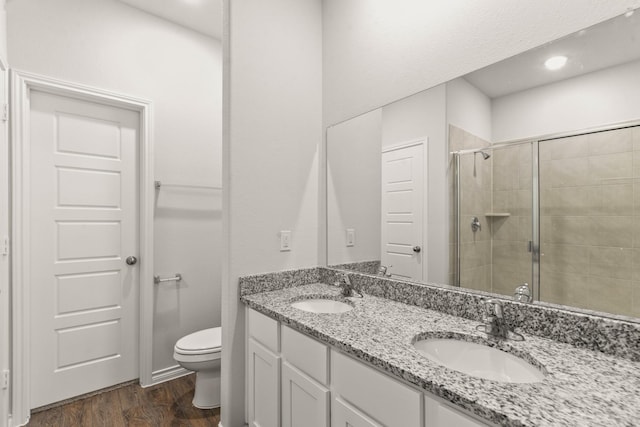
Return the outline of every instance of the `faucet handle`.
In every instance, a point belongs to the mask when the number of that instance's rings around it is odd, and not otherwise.
[[[499,300],[493,299],[484,300],[485,314],[489,316],[495,316],[496,318],[503,319],[503,304]]]
[[[342,283],[348,286],[351,286],[351,282],[348,274],[346,273],[341,273],[340,278],[340,283]]]
[[[519,302],[528,303],[532,302],[532,299],[531,290],[529,287],[528,283],[523,283],[523,284],[517,287],[516,288],[514,292],[514,300]]]

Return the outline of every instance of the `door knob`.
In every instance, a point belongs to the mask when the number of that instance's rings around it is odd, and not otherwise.
[[[125,261],[126,261],[126,264],[131,265],[135,265],[137,262],[138,261],[136,257],[134,256],[128,256]]]
[[[413,250],[416,253],[420,253],[421,251],[421,247],[419,246],[415,246],[414,245]]]

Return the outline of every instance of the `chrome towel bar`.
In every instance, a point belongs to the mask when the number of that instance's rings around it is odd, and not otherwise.
[[[174,281],[179,282],[182,280],[182,276],[180,273],[176,273],[174,277],[161,278],[159,275],[154,275],[154,282],[156,285],[165,282]]]

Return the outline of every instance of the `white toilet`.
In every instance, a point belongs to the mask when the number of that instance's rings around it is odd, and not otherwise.
[[[220,406],[220,369],[221,347],[221,328],[217,327],[194,332],[178,340],[174,347],[174,359],[184,368],[196,372],[195,394],[193,400],[193,405],[198,408],[205,409],[216,408]]]

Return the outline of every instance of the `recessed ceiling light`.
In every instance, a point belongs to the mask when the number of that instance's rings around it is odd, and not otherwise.
[[[550,58],[545,61],[545,67],[549,70],[557,70],[565,66],[566,63],[568,58],[565,56],[555,56]]]

